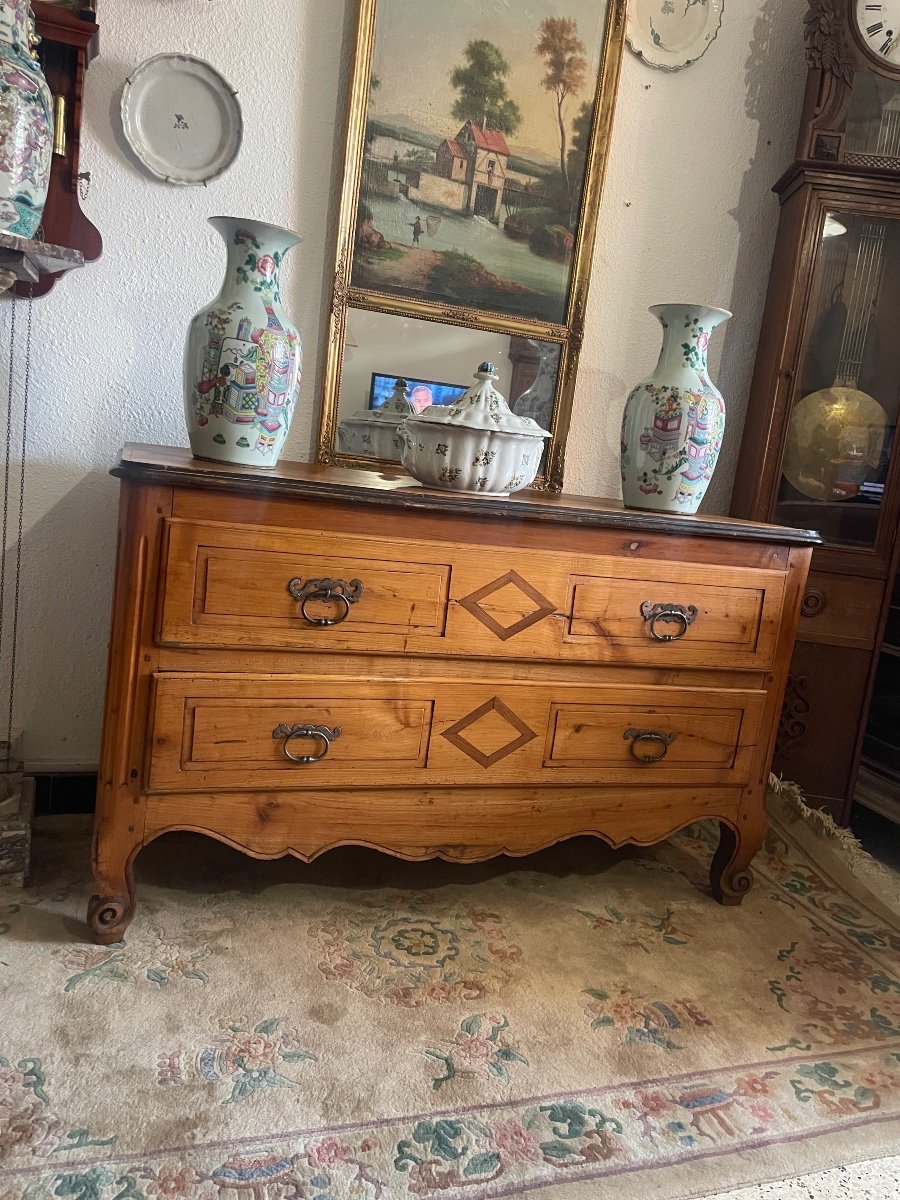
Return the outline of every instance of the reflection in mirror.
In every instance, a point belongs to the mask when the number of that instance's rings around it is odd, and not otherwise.
[[[337,450],[356,457],[400,461],[400,443],[396,430],[403,419],[433,404],[452,404],[472,385],[473,373],[482,360],[495,363],[498,373],[496,386],[518,415],[531,417],[544,428],[552,430],[558,385],[561,344],[350,307],[347,315],[337,419]]]

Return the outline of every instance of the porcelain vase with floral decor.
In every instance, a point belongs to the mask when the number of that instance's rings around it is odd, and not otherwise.
[[[224,285],[215,300],[194,317],[189,330],[184,362],[185,407],[191,450],[196,457],[258,467],[275,467],[286,439],[298,396],[301,367],[300,334],[283,309],[280,292],[280,271],[285,253],[303,239],[286,229],[256,221],[226,217],[211,217],[209,222],[222,235],[228,251]]]
[[[0,229],[29,238],[34,237],[39,228],[46,199],[50,174],[53,133],[53,100],[36,54],[37,39],[29,0],[3,0],[0,4]]]
[[[693,304],[661,304],[648,310],[659,318],[663,331],[663,346],[655,372],[633,389],[626,402],[621,435],[621,460],[624,503],[630,507],[678,513],[696,513],[712,477],[720,453],[725,425],[725,405],[722,395],[708,377],[707,349],[712,331],[733,315],[726,310]]]

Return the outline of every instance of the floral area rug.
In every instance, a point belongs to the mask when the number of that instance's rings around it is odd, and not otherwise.
[[[900,1153],[900,919],[850,874],[845,849],[775,798],[771,835],[756,862],[756,886],[740,908],[721,909],[705,891],[714,830],[700,825],[649,851],[616,853],[583,838],[528,859],[476,865],[406,864],[363,850],[334,851],[308,867],[291,859],[261,864],[196,835],[169,835],[145,850],[137,862],[139,908],[126,945],[99,948],[85,943],[82,919],[89,890],[87,825],[79,817],[37,822],[34,884],[22,892],[0,889],[0,1200],[390,1200],[537,1195],[558,1200],[671,1200]]]

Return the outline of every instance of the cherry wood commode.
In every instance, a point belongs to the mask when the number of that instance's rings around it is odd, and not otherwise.
[[[306,861],[335,846],[360,843],[409,859],[481,860],[500,854],[523,855],[575,835],[595,834],[612,845],[654,843],[701,817],[718,819],[722,835],[711,873],[712,893],[721,903],[738,904],[751,885],[750,863],[764,836],[766,782],[814,533],[724,519],[632,512],[613,502],[535,493],[500,499],[427,491],[407,477],[292,464],[267,473],[203,462],[178,449],[131,446],[113,473],[122,479],[117,574],[94,846],[95,888],[88,919],[98,942],[120,941],[135,911],[131,867],[139,848],[173,829],[205,832],[259,859],[291,853]]]

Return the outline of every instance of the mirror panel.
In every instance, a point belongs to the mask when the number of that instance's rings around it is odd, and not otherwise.
[[[337,439],[339,451],[358,459],[399,460],[400,442],[394,437],[397,422],[385,422],[371,417],[390,398],[399,377],[406,382],[409,399],[417,412],[431,404],[450,404],[473,384],[473,372],[481,361],[492,361],[498,370],[497,388],[519,415],[529,416],[552,432],[558,389],[562,343],[526,338],[514,334],[456,326],[372,310],[349,307],[347,313],[337,412]]]

